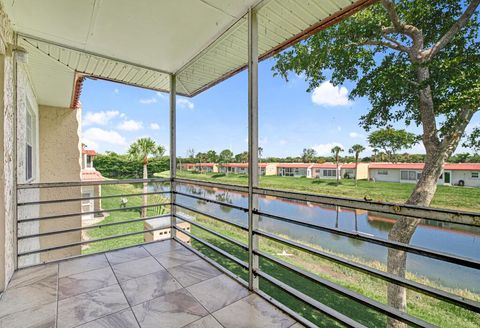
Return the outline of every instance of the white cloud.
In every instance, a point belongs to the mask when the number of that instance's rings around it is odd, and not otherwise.
[[[363,136],[362,134],[355,132],[350,132],[349,134],[350,138],[356,139],[357,138],[362,138]]]
[[[158,92],[157,90],[156,94],[159,98],[164,99],[166,99],[167,98],[167,94],[162,92]]]
[[[95,124],[100,125],[105,125],[109,123],[112,119],[120,115],[121,115],[119,111],[103,111],[99,112],[91,113],[93,112],[87,112],[82,121],[83,125],[86,126]]]
[[[180,106],[178,107],[183,108],[194,109],[194,103],[191,101],[185,98],[177,98],[177,106]]]
[[[140,121],[130,120],[126,120],[121,123],[118,126],[119,129],[127,131],[137,131],[143,128],[143,123]]]
[[[288,143],[287,140],[283,139],[281,139],[280,141],[279,139],[279,144],[282,145],[286,145]]]
[[[119,89],[117,88],[116,87],[113,91],[114,94],[119,94]]]
[[[342,127],[341,126],[337,126],[337,131],[340,132],[342,131]]]
[[[152,123],[148,126],[150,126],[150,129],[154,130],[158,130],[160,129],[160,125],[156,123]]]
[[[83,133],[82,138],[83,142],[92,148],[98,148],[99,143],[104,143],[112,145],[119,145],[123,146],[127,144],[125,138],[117,132],[113,130],[104,130],[100,128],[89,128]]]
[[[348,97],[348,91],[346,87],[340,86],[335,86],[329,81],[325,81],[317,87],[314,90],[311,97],[313,103],[317,105],[332,106],[345,106],[350,104]]]
[[[146,104],[146,105],[150,104],[157,103],[157,98],[153,97],[151,98],[147,98],[141,99],[138,101],[142,104]]]
[[[309,147],[312,148],[317,152],[317,155],[322,156],[328,156],[332,154],[331,151],[333,147],[338,146],[345,150],[345,148],[342,144],[338,143],[329,143],[325,144],[320,144]]]

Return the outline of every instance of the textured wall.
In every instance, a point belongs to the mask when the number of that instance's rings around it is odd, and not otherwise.
[[[22,64],[17,64],[17,101],[16,105],[17,109],[17,159],[17,182],[20,184],[40,182],[38,152],[39,154],[38,137],[38,107],[36,99],[27,75],[25,69]],[[26,127],[26,121],[27,103],[29,103],[35,117],[36,125],[34,129],[36,144],[34,152],[35,159],[34,162],[34,169],[33,180],[26,181],[25,159]],[[41,198],[39,191],[35,189],[30,189],[26,190],[21,190],[18,194],[18,202],[31,201],[37,201]],[[39,213],[39,206],[18,207],[18,218],[21,219],[38,217]],[[18,235],[35,234],[39,232],[39,222],[19,223]],[[34,238],[20,240],[18,247],[19,253],[29,250],[39,249],[39,240]],[[40,256],[36,254],[35,255],[23,256],[19,259],[19,267],[39,263]]]
[[[39,106],[39,133],[41,182],[65,182],[80,181],[81,175],[81,158],[80,125],[81,109],[73,110],[69,108],[63,108],[44,106]],[[40,221],[40,232],[81,227],[81,215],[60,219]],[[76,202],[41,205],[40,216],[81,212],[81,202]],[[81,231],[62,234],[41,238],[40,243],[42,248],[73,243],[81,240]],[[81,198],[81,187],[69,187],[60,189],[42,189],[40,196],[42,200],[64,198]],[[68,248],[41,254],[42,261],[46,261],[80,254],[81,250],[80,245]]]

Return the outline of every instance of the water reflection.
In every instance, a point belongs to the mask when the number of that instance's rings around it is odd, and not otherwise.
[[[388,239],[388,234],[399,217],[361,210],[355,210],[332,206],[328,206],[304,202],[279,199],[267,196],[259,198],[259,205],[260,211],[322,226],[360,233],[365,235]],[[356,258],[366,261],[377,261],[386,266],[387,260],[387,248],[367,242],[293,224],[266,217],[260,217],[259,228],[295,240],[316,245],[328,251],[352,258]],[[472,227],[451,223],[426,220],[421,220],[413,235],[410,244],[443,252],[480,260],[480,228]],[[427,278],[444,286],[471,290],[475,292],[480,292],[480,281],[477,270],[471,269],[413,254],[409,254],[406,268],[410,272]],[[187,206],[196,207],[201,211],[211,214],[244,226],[247,226],[247,214],[243,211],[225,206],[218,205],[184,196],[178,195],[176,201]],[[188,185],[180,185],[179,191],[247,208],[248,202],[247,194]]]

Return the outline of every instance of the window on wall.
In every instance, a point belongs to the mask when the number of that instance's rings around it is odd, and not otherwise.
[[[472,178],[477,179],[479,178],[479,172],[472,172],[471,175]]]
[[[326,177],[336,177],[336,170],[323,170],[323,176]]]
[[[36,125],[35,118],[32,108],[29,102],[27,100],[26,123],[26,131],[25,166],[25,177],[26,181],[30,181],[30,180],[34,179],[35,159],[35,153],[34,149],[35,145],[35,129]]]
[[[378,170],[378,175],[388,175],[388,170]]]
[[[401,171],[401,180],[403,180],[416,181],[420,174],[419,172],[418,174],[418,176],[416,171]]]

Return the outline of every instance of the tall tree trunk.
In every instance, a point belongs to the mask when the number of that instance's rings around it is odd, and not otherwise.
[[[148,197],[146,194],[148,191],[148,184],[149,183],[145,182],[143,184],[143,194],[144,192],[143,199],[143,206],[146,206],[148,203]],[[148,165],[147,159],[144,159],[143,168],[143,179],[148,179],[148,174],[147,163]],[[143,207],[141,213],[142,213],[141,216],[143,218],[147,217],[147,208],[145,207]]]
[[[469,111],[465,111],[465,116],[461,122],[457,124],[457,131],[450,135],[444,136],[442,141],[439,140],[435,117],[433,98],[430,86],[426,83],[430,77],[428,67],[420,65],[417,69],[417,78],[419,85],[423,85],[423,88],[419,90],[419,106],[423,130],[423,143],[426,149],[426,153],[425,164],[421,176],[408,200],[405,204],[424,206],[429,206],[435,194],[437,187],[437,182],[442,172],[443,165],[457,147],[464,130],[469,120],[468,115]],[[421,220],[408,217],[402,217],[397,220],[388,235],[388,240],[409,244],[416,229]],[[393,249],[389,249],[387,260],[387,271],[400,277],[405,278],[407,258],[407,253],[403,251]],[[405,312],[407,308],[406,289],[394,284],[388,284],[387,295],[389,305],[395,308]],[[389,318],[387,323],[388,327],[395,328],[406,328],[407,324],[397,320]]]

